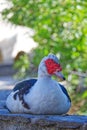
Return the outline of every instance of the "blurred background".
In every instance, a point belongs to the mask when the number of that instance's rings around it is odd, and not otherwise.
[[[26,78],[33,77],[37,77],[37,71],[41,58],[50,53],[54,53],[60,60],[63,70],[63,72],[67,80],[60,83],[64,84],[68,91],[72,101],[72,105],[71,109],[69,113],[72,114],[82,114],[87,115],[87,1],[85,0],[71,0],[73,1],[67,0],[26,0],[22,1],[18,0],[0,0],[0,85],[2,89],[5,82],[9,85],[19,80]]]

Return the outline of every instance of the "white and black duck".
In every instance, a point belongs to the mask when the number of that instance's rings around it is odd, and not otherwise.
[[[55,55],[51,54],[47,55],[49,56],[44,57],[40,63],[40,64],[38,68],[38,78],[36,79],[31,79],[22,81],[15,85],[14,89],[13,90],[7,98],[6,103],[7,108],[13,113],[23,113],[40,114],[64,114],[68,112],[71,106],[71,101],[66,89],[65,88],[64,86],[60,84],[55,80],[52,79],[52,75],[55,75],[60,78],[64,80],[66,80],[65,79],[61,72],[62,69],[58,59]]]

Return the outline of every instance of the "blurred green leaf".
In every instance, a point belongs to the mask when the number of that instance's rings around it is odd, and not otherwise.
[[[82,96],[83,98],[87,98],[87,89],[83,94]]]

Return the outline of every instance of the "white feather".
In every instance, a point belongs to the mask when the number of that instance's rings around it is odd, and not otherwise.
[[[29,104],[31,109],[30,110],[32,113],[37,114],[62,114],[66,113],[69,109],[70,107],[70,103],[66,96],[62,91],[57,82],[47,77],[39,79],[37,83],[35,85],[31,90],[31,92],[24,97],[26,102]]]

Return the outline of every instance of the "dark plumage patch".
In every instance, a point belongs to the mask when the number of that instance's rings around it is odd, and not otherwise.
[[[14,99],[16,100],[18,93],[17,91],[13,96]]]
[[[30,80],[25,80],[20,82],[17,84],[16,85],[13,90],[15,92],[16,91],[18,92],[15,93],[13,97],[15,101],[17,98],[18,95],[20,101],[22,101],[22,104],[25,108],[30,109],[30,108],[27,103],[26,103],[24,99],[24,95],[29,93],[31,87],[36,83],[37,79],[28,79]],[[19,91],[17,91],[17,90],[18,90]]]
[[[68,98],[71,103],[71,101],[70,97],[67,91],[63,85],[59,84],[63,92]]]
[[[28,79],[26,80],[20,81],[20,82],[16,84],[13,90],[14,91],[16,91],[21,89],[27,86],[29,88],[30,88],[36,83],[37,79]]]

